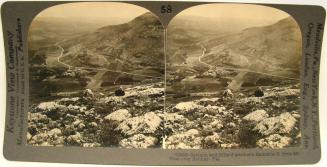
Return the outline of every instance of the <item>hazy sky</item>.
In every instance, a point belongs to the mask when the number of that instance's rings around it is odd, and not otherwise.
[[[263,6],[258,5],[240,4],[207,4],[205,5],[201,5],[189,8],[179,13],[177,17],[180,16],[194,16],[205,17],[219,21],[219,20],[225,23],[229,21],[231,22],[238,21],[242,22],[243,25],[246,20],[249,24],[248,27],[259,26],[269,25],[274,23],[284,18],[289,16],[288,14],[280,10],[274,8]]]
[[[94,20],[103,19],[110,20],[110,18],[121,18],[125,21],[130,20],[144,13],[148,12],[148,10],[138,6],[130,4],[113,2],[80,2],[76,3],[71,3],[54,6],[44,10],[37,17],[54,17],[77,18],[90,19]]]

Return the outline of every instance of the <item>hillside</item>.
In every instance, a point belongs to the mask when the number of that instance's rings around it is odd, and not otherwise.
[[[52,44],[60,41],[64,39],[71,38],[83,34],[92,32],[106,24],[97,20],[84,20],[80,18],[78,20],[77,18],[73,19],[68,18],[46,17],[37,17],[31,24],[29,28],[28,41],[29,49],[37,49],[48,46]]]
[[[115,70],[126,71],[132,71],[147,68],[152,68],[161,73],[164,66],[163,39],[163,28],[159,20],[151,13],[145,13],[129,22],[123,24],[106,26],[98,29],[94,32],[71,39],[63,41],[60,45],[65,49],[65,55],[62,60],[66,63],[77,67],[79,66],[104,67]]]
[[[255,27],[246,29],[238,33],[207,41],[204,45],[207,49],[207,53],[201,60],[212,65],[222,65],[234,67],[246,68],[251,70],[255,70],[259,72],[270,72],[277,71],[281,69],[295,71],[296,74],[288,74],[291,75],[297,75],[299,71],[300,60],[301,56],[301,33],[295,21],[290,17],[289,17],[275,23],[275,24],[263,27]]]

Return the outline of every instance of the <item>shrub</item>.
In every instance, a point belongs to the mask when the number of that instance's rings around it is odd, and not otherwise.
[[[238,134],[239,142],[243,148],[252,148],[256,147],[256,143],[257,141],[261,136],[260,134],[255,131],[253,131],[253,129],[255,126],[255,124],[248,121],[242,121],[240,125],[240,129]]]
[[[124,137],[120,132],[115,130],[118,125],[118,123],[113,121],[105,121],[107,122],[103,122],[100,128],[99,141],[103,146],[116,146],[118,145],[120,140],[124,138]]]

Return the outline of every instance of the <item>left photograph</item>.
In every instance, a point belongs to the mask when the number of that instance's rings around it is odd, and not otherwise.
[[[164,45],[164,29],[157,16],[146,9],[132,4],[111,2],[80,2],[62,4],[45,9],[36,16],[30,26],[28,34],[29,88],[30,97],[29,102],[27,137],[27,145],[40,146],[66,146],[99,147],[141,148],[161,148],[163,139],[164,111],[164,84],[165,68]]]

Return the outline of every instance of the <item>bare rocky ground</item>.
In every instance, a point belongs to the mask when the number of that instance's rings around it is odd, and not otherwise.
[[[88,89],[81,92],[79,96],[66,98],[62,98],[33,105],[28,114],[28,132],[27,136],[28,144],[39,146],[67,146],[100,147],[145,148],[190,149],[214,149],[243,148],[280,148],[298,146],[301,138],[299,126],[300,116],[298,107],[300,90],[298,86],[273,87],[263,89],[264,97],[255,97],[250,93],[241,93],[228,91],[217,98],[202,98],[177,103],[166,106],[166,112],[164,112],[164,92],[163,83],[157,83],[127,88],[124,96],[116,96],[112,93],[94,92]]]
[[[82,91],[79,96],[66,98],[62,98],[51,101],[43,102],[32,106],[28,115],[28,131],[27,136],[28,144],[39,146],[74,146],[91,147],[108,146],[128,148],[138,148],[161,147],[162,142],[163,124],[164,94],[163,83],[157,83],[127,88],[124,96],[116,96],[112,93],[93,92],[89,89]]]
[[[295,146],[299,145],[301,135],[299,127],[300,116],[299,111],[299,98],[300,90],[298,86],[287,86],[285,87],[276,87],[268,88],[263,90],[265,94],[263,97],[255,97],[251,94],[238,93],[234,93],[229,90],[220,97],[216,98],[203,98],[196,100],[180,102],[167,107],[167,112],[165,128],[166,140],[165,147],[169,149],[207,149],[218,148],[222,149],[235,148],[253,148],[276,149]]]

